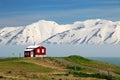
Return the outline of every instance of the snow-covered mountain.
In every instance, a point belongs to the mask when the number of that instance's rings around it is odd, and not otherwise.
[[[76,22],[73,24],[78,25],[76,27],[71,29],[72,30],[63,31],[65,32],[59,33],[57,34],[52,36],[43,42],[44,43],[61,44],[65,43],[70,44],[84,44],[88,43],[89,44],[118,44],[116,43],[120,44],[120,21],[114,22],[107,20],[95,19],[97,20],[87,20],[83,22]]]
[[[49,21],[41,20],[37,22],[26,26],[16,27],[6,27],[2,29],[0,29],[0,44],[14,44],[21,45],[32,44],[36,43],[36,44],[41,42],[45,40],[51,36],[64,31],[67,30],[68,30],[72,27],[69,27],[72,25],[59,25],[55,22],[53,21]]]
[[[77,21],[72,24],[70,24],[60,25],[53,21],[49,21],[41,20],[37,22],[26,26],[14,27],[7,27],[0,29],[0,44],[13,44],[22,45],[38,43],[43,43],[60,44],[64,43],[75,44],[80,44],[85,43],[94,44],[111,43],[115,44],[120,43],[120,21],[113,22],[108,20],[94,19],[93,20],[79,21]]]

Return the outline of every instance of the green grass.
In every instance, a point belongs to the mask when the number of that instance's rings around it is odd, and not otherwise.
[[[39,80],[37,79],[42,80],[49,80],[49,77],[44,75],[41,75],[41,73],[44,74],[49,73],[53,71],[53,69],[49,67],[43,67],[45,66],[35,64],[31,62],[25,62],[26,60],[27,59],[27,61],[31,61],[32,58],[28,58],[28,59],[26,58],[7,58],[5,59],[0,59],[0,76],[1,76],[0,80],[28,80],[26,79],[35,80]],[[25,61],[23,60],[25,59]]]
[[[115,73],[120,75],[120,72],[115,72]]]
[[[118,66],[112,65],[107,63],[101,62],[94,60],[87,59],[83,57],[79,56],[68,56],[70,57],[65,57],[65,59],[71,62],[79,64],[83,66],[90,67],[98,69],[107,70],[116,71],[120,72],[120,67]]]
[[[18,71],[22,70],[20,71],[27,71],[25,72],[30,71],[34,71],[38,72],[36,71],[47,72],[52,71],[52,69],[47,67],[42,67],[44,66],[37,65],[33,63],[24,62],[22,61],[18,61],[20,60],[16,58],[13,58],[9,59],[5,59],[1,61],[0,59],[1,63],[0,61],[0,71],[6,70],[4,71],[9,70]]]
[[[110,75],[103,74],[97,73],[93,74],[89,74],[81,72],[75,72],[71,73],[75,76],[84,77],[90,77],[99,78],[103,79],[112,80],[112,76]]]
[[[92,61],[90,60],[80,56],[74,55],[72,56],[66,57],[66,59],[77,63],[88,63]]]
[[[16,61],[22,59],[22,58],[15,57],[13,58],[4,58],[0,59],[0,62],[7,61]]]
[[[67,66],[66,68],[71,70],[75,70],[80,71],[86,69],[79,66]]]
[[[118,80],[120,79],[119,76],[114,75],[114,76],[109,75],[106,73],[100,73],[99,71],[103,70],[104,71],[108,71],[108,70],[118,75],[120,75],[120,67],[118,66],[112,65],[110,64],[97,61],[84,58],[84,57],[74,55],[72,56],[66,57],[62,57],[56,58],[58,57],[47,57],[43,59],[41,58],[10,58],[0,59],[0,76],[3,76],[2,80],[24,80],[28,79],[35,80],[51,80],[51,78],[57,79],[57,77],[70,77],[68,76],[72,75],[74,79],[73,80],[77,77],[78,78],[84,77],[85,78],[98,78],[95,80],[99,79],[114,80]],[[12,76],[12,78],[8,78],[6,77]],[[62,79],[64,80],[65,79],[61,78]],[[53,75],[52,77],[50,76]]]

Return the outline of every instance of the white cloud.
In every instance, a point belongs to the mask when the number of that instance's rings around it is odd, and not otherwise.
[[[40,12],[42,11],[34,12],[28,12],[26,15],[26,12],[16,13],[18,12],[12,12],[8,14],[15,14],[12,16],[13,15],[6,17],[1,17],[0,20],[0,25],[3,26],[13,26],[26,25],[37,21],[38,20],[43,19],[50,20],[54,20],[58,22],[59,23],[69,23],[73,22],[72,23],[77,20],[81,20],[92,19],[90,18],[94,19],[98,18],[107,19],[114,20],[112,21],[120,20],[120,8],[103,9],[89,8],[91,9],[87,8],[89,9],[78,9],[68,10],[50,11],[46,11]],[[8,13],[4,14],[7,15],[7,14]]]

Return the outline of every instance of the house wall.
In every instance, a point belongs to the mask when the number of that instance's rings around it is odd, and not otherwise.
[[[35,55],[46,55],[46,48],[44,47],[39,47],[35,48]]]
[[[24,57],[31,57],[30,52],[31,51],[25,51],[24,53]]]

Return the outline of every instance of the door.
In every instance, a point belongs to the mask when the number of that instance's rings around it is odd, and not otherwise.
[[[34,54],[32,50],[31,55],[31,57],[34,57]]]

